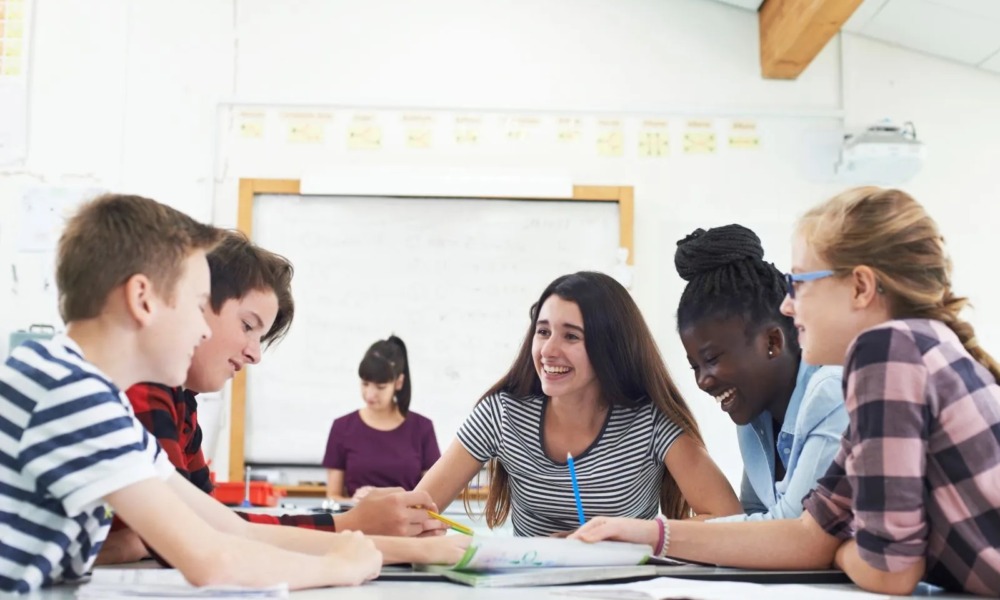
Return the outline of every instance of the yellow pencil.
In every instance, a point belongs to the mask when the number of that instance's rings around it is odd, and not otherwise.
[[[429,516],[442,522],[450,526],[450,528],[461,533],[472,536],[474,534],[473,530],[452,520],[437,513],[428,510],[427,512]]]

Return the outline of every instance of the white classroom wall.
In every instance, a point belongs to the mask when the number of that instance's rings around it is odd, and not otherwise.
[[[24,166],[0,171],[0,265],[12,260],[11,231],[17,227],[16,189],[38,183],[84,185],[141,193],[163,200],[201,219],[234,226],[237,182],[240,177],[300,177],[358,168],[464,168],[568,176],[577,184],[634,185],[636,270],[633,292],[699,421],[712,455],[735,483],[741,469],[732,425],[694,385],[675,331],[673,315],[682,285],[672,266],[674,242],[694,227],[740,222],[761,231],[769,259],[787,269],[789,236],[795,215],[846,186],[817,171],[828,163],[826,144],[841,125],[856,128],[883,117],[913,121],[930,151],[924,170],[905,187],[927,206],[945,230],[956,262],[956,287],[978,305],[973,317],[984,346],[1000,350],[1000,286],[994,283],[993,225],[1000,216],[1000,76],[846,34],[833,40],[797,81],[764,81],[759,74],[756,14],[706,0],[425,0],[418,2],[383,0],[89,0],[36,0],[31,72],[29,156]],[[277,145],[257,153],[240,153],[230,146],[231,103],[308,104],[337,107],[472,109],[488,112],[665,117],[676,131],[689,115],[750,118],[759,122],[762,143],[759,150],[687,157],[677,144],[663,160],[542,152],[528,144],[503,153],[415,152],[398,149],[364,153],[328,152]],[[33,309],[0,287],[0,335],[34,321]],[[215,445],[218,402],[206,407],[205,421],[218,472],[225,474],[225,443]]]

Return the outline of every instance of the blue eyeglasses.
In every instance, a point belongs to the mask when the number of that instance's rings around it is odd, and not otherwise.
[[[812,281],[832,276],[836,273],[832,270],[821,270],[812,272],[800,273],[786,273],[784,276],[787,286],[787,292],[789,297],[795,299],[795,283]]]

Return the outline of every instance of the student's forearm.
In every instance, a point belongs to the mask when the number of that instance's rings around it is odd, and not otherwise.
[[[916,586],[923,577],[925,569],[925,560],[921,559],[916,563],[903,571],[895,572],[882,571],[871,566],[860,557],[856,541],[850,540],[840,546],[836,553],[836,566],[845,572],[855,584],[868,591],[885,594],[907,596],[912,594]]]
[[[341,545],[342,537],[332,533],[298,528],[267,525],[260,525],[258,529],[254,529],[253,538],[278,547],[318,555],[336,551]],[[412,539],[383,536],[369,536],[379,551],[383,553],[383,564],[413,562],[418,559],[419,547],[414,545]]]
[[[254,524],[248,523],[246,538],[289,550],[316,555],[337,551],[341,545],[341,537],[334,533],[303,528],[266,524]],[[340,523],[336,522],[338,529],[340,531]]]
[[[687,521],[670,521],[669,545],[668,554],[672,557],[733,567],[765,569],[822,569],[831,567],[839,540],[825,533],[810,516],[806,515],[798,519],[783,520],[755,523],[702,523]]]
[[[199,586],[229,584],[233,585],[264,586],[284,582],[296,589],[314,586],[356,584],[376,574],[382,558],[370,542],[358,534],[335,535],[316,531],[299,530],[300,543],[294,552],[288,550],[295,528],[252,524],[244,521],[174,473],[166,481],[150,478],[129,485],[109,494],[106,499],[120,517],[168,563],[176,567],[191,583]],[[321,544],[324,537],[342,539],[339,549]],[[260,543],[267,538],[279,542],[275,544]]]
[[[413,548],[406,544],[413,541],[408,538],[396,538],[384,536],[368,536],[374,542],[377,549],[382,553],[383,559],[383,564],[391,564],[413,562],[415,561]]]
[[[223,534],[216,540],[215,549],[198,557],[188,555],[179,561],[173,561],[192,584],[200,586],[207,585],[234,585],[260,587],[285,582],[293,589],[360,583],[357,566],[346,557],[316,556],[289,551],[252,540]],[[261,525],[277,530],[288,528]]]
[[[386,536],[367,536],[374,542],[377,549],[383,554],[383,565],[403,563],[418,563],[427,562],[426,549],[421,546],[422,538],[405,538]]]

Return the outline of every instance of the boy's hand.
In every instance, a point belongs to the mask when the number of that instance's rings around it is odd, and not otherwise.
[[[334,534],[341,537],[336,549],[326,555],[334,562],[334,568],[342,574],[340,585],[359,585],[375,578],[379,575],[382,563],[382,554],[376,548],[374,542],[358,532],[345,532]]]
[[[436,564],[452,566],[459,562],[469,546],[473,537],[464,535],[449,535],[425,539],[379,538],[379,543],[384,553],[384,560],[391,563]]]
[[[447,535],[427,539],[413,540],[420,544],[422,558],[413,561],[427,564],[456,565],[462,558],[472,540],[472,536],[462,535]]]
[[[427,510],[437,511],[436,507],[428,494],[422,491],[405,492],[377,489],[372,491],[352,509],[347,512],[334,517],[338,531],[353,530],[372,535],[405,536],[434,535],[442,533],[449,526],[428,516]]]
[[[353,501],[358,502],[365,498],[368,494],[377,488],[370,486],[362,486],[356,490],[352,498]]]
[[[659,533],[657,523],[651,520],[611,517],[596,517],[570,535],[568,539],[575,539],[587,542],[595,542],[603,540],[612,540],[646,544],[656,547]]]

